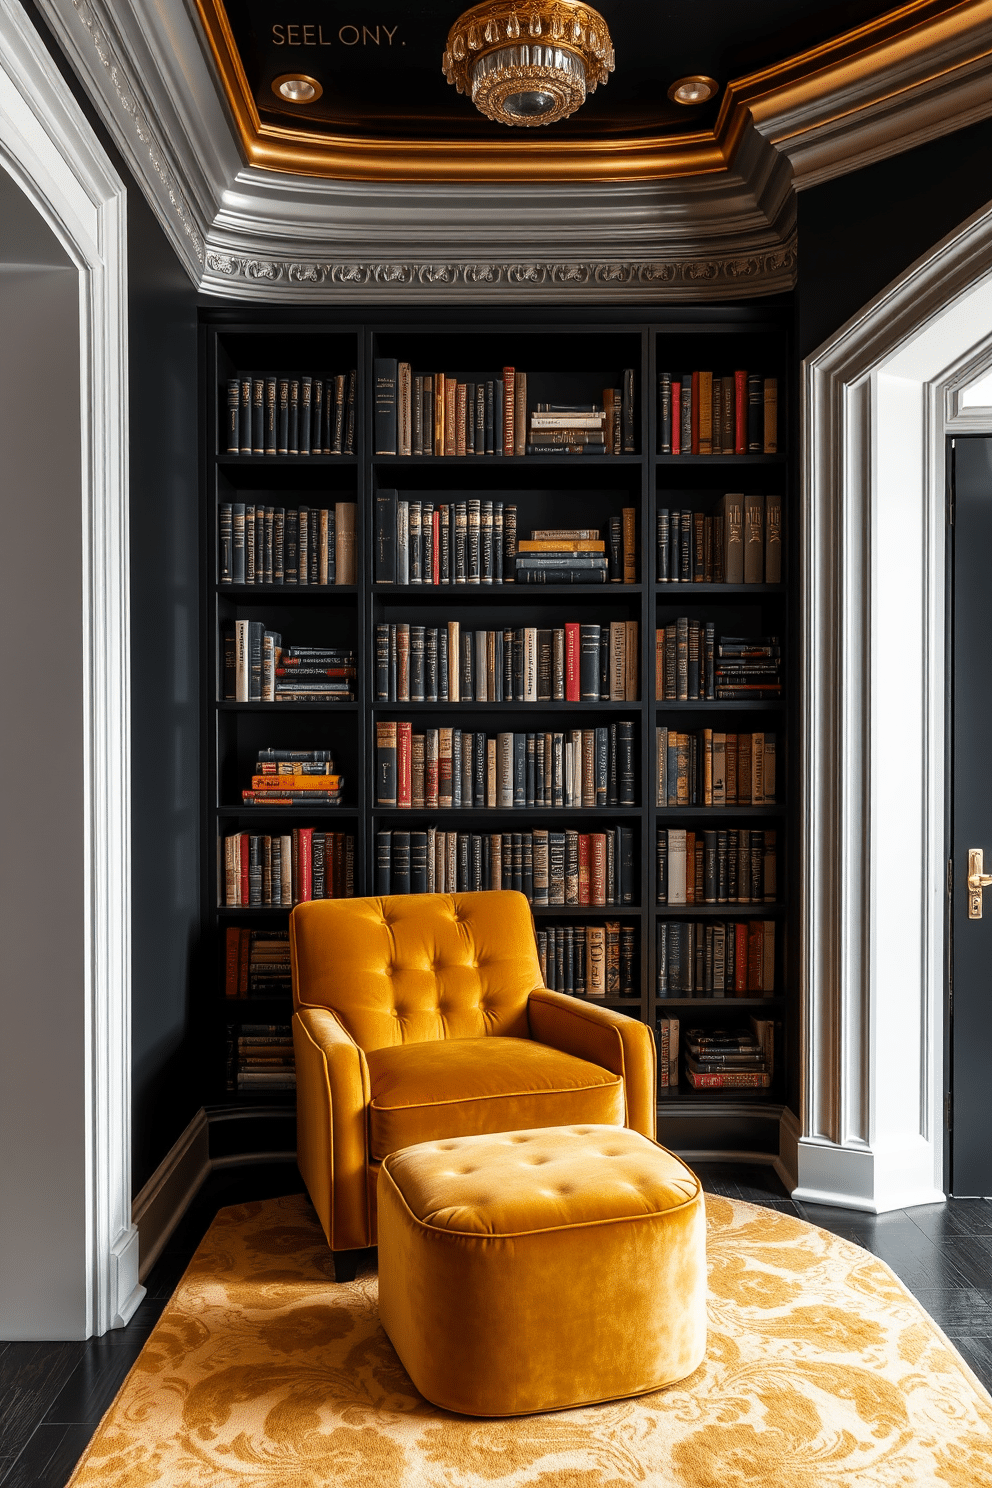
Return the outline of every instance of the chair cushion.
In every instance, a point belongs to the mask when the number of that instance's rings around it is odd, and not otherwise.
[[[412,1043],[370,1051],[367,1055],[371,1092],[370,1115],[370,1155],[375,1162],[402,1148],[426,1141],[531,1128],[586,1123],[623,1127],[624,1121],[623,1078],[597,1065],[530,1040],[491,1036]]]

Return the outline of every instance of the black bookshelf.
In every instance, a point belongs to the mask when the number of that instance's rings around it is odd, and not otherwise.
[[[224,907],[217,840],[233,831],[287,831],[299,823],[355,834],[355,893],[375,893],[375,831],[382,826],[436,825],[440,831],[580,828],[635,825],[635,905],[536,907],[535,923],[615,919],[638,927],[639,995],[604,1002],[651,1024],[668,1015],[709,1028],[764,1015],[777,1021],[776,1075],[771,1090],[693,1091],[682,1087],[659,1092],[659,1137],[670,1144],[717,1150],[778,1151],[771,1129],[797,1086],[798,1001],[795,962],[793,757],[796,731],[793,698],[770,702],[663,702],[655,696],[655,628],[682,614],[713,619],[719,632],[781,634],[787,684],[795,619],[793,532],[795,525],[790,306],[783,304],[642,312],[632,310],[538,311],[530,321],[512,322],[497,310],[439,316],[379,312],[347,321],[327,312],[212,310],[201,312],[203,411],[203,822],[201,1003],[206,1099],[249,1106],[293,1103],[286,1095],[238,1097],[223,1089],[224,1025],[289,1022],[289,999],[224,998],[224,932],[231,925],[285,928],[288,909]],[[399,810],[376,806],[373,795],[376,720],[402,719],[430,728],[465,723],[471,730],[567,730],[569,714],[578,728],[628,718],[637,724],[637,808]],[[431,626],[458,618],[470,630],[600,619],[637,620],[640,644],[638,701],[609,703],[386,703],[374,698],[374,625],[397,618]],[[510,364],[528,374],[528,400],[586,398],[613,384],[623,366],[637,369],[636,454],[619,456],[375,456],[372,439],[372,364],[381,355],[472,381]],[[601,526],[625,507],[635,508],[638,550],[636,583],[624,585],[391,585],[374,583],[373,536],[376,492],[394,488],[417,500],[464,500],[468,494],[517,503],[519,534],[540,526]],[[220,584],[218,574],[218,506],[225,501],[273,500],[284,506],[356,502],[357,584],[324,587]],[[229,455],[220,447],[226,379],[244,368],[344,371],[357,367],[355,451],[351,457]],[[781,584],[660,583],[655,573],[655,518],[660,505],[710,508],[726,490],[781,496],[784,538]],[[701,366],[726,373],[741,365],[779,378],[779,454],[732,456],[659,455],[657,373]],[[658,826],[755,825],[765,822],[778,832],[778,903],[762,905],[660,905],[655,902],[655,843]],[[715,808],[655,805],[655,727],[670,721],[672,727],[776,730],[778,786],[775,805]],[[233,703],[220,699],[220,633],[225,622],[262,618],[290,642],[353,645],[358,669],[357,703]],[[776,983],[773,997],[657,996],[657,925],[666,918],[705,921],[756,917],[776,923]],[[347,782],[342,808],[244,809],[239,803],[257,747],[331,747]]]

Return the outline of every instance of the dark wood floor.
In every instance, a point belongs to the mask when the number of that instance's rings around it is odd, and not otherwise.
[[[62,1488],[126,1375],[218,1208],[229,1204],[296,1191],[301,1187],[296,1170],[286,1164],[217,1171],[202,1189],[147,1280],[148,1294],[128,1328],[83,1343],[0,1343],[0,1488]],[[770,1167],[710,1163],[694,1165],[708,1191],[796,1214],[861,1245],[888,1263],[953,1341],[984,1384],[992,1391],[992,1200],[966,1199],[874,1217],[848,1210],[793,1203]]]

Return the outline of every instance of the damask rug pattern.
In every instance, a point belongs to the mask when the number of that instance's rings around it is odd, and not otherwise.
[[[684,1382],[633,1400],[505,1421],[460,1418],[431,1406],[416,1393],[378,1323],[375,1274],[334,1286],[332,1259],[305,1195],[295,1195],[221,1210],[71,1481],[71,1488],[461,1488],[845,1488],[970,1488],[992,1484],[992,1401],[950,1344],[886,1266],[859,1247],[782,1213],[708,1196],[709,1340],[706,1362]]]

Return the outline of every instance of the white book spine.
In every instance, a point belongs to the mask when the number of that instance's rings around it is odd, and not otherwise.
[[[624,701],[626,697],[626,626],[624,621],[612,621],[610,625],[610,701]]]
[[[497,737],[497,808],[513,808],[513,732],[501,732]]]
[[[524,627],[524,702],[537,702],[537,676],[538,652],[537,629],[533,627]]]
[[[657,727],[656,732],[656,806],[663,808],[667,806],[668,788],[667,774],[668,754],[668,727]]]
[[[236,701],[247,702],[249,697],[250,662],[249,649],[249,621],[239,619],[235,624],[236,648]]]
[[[409,502],[401,500],[397,502],[397,583],[401,585],[409,585]]]
[[[474,633],[475,661],[475,701],[492,701],[488,693],[487,639],[488,632],[477,629]]]
[[[448,669],[449,673],[448,688],[448,701],[456,703],[460,701],[460,621],[448,621]]]
[[[667,904],[672,905],[682,905],[686,903],[687,871],[686,848],[686,831],[682,829],[670,829],[668,833],[668,893]]]

